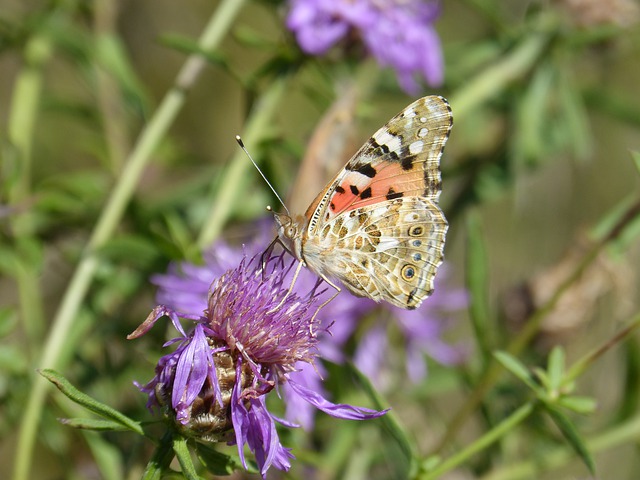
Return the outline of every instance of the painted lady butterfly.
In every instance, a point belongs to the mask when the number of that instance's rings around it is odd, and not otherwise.
[[[438,204],[441,188],[440,159],[452,126],[452,112],[446,100],[438,96],[427,96],[412,103],[375,133],[316,198],[303,216],[274,213],[278,229],[278,241],[302,264],[340,291],[331,280],[336,279],[354,294],[378,301],[384,300],[401,308],[414,309],[433,292],[435,275],[443,259],[443,251],[448,224]]]

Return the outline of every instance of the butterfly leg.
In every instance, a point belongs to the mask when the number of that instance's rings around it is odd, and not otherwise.
[[[296,269],[288,290],[277,306],[265,313],[270,314],[276,311],[281,308],[285,301],[291,293],[294,287],[302,267],[303,267],[303,262],[298,262]],[[277,237],[273,242],[278,241]]]
[[[336,285],[323,275],[320,275],[321,279],[336,290],[336,292],[319,306],[318,307],[312,317],[310,323],[310,333],[313,337],[314,334],[313,329],[314,321],[316,317],[321,310],[323,308],[327,305],[339,295],[342,290]]]

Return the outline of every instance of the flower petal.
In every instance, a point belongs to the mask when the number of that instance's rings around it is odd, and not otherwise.
[[[373,419],[381,416],[387,413],[389,409],[378,411],[363,407],[359,407],[346,404],[335,404],[329,401],[316,392],[299,384],[290,381],[289,384],[292,390],[320,410],[328,414],[337,418],[357,420]]]

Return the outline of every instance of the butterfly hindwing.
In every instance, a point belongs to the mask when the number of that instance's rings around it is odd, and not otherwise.
[[[413,309],[432,293],[435,273],[442,260],[447,223],[440,209],[431,199],[420,197],[409,197],[389,200],[343,212],[324,224],[318,235],[307,238],[304,249],[306,262],[309,268],[331,278],[336,278],[356,295],[369,297],[377,301],[384,300],[399,307]]]

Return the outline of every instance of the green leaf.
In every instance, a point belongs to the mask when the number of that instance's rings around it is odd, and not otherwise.
[[[149,100],[143,84],[138,77],[129,57],[121,39],[113,35],[101,35],[96,38],[93,53],[101,67],[102,67],[114,77],[128,102],[143,113],[149,110]]]
[[[561,390],[565,372],[565,357],[564,350],[559,346],[555,346],[551,352],[548,359],[548,365],[547,369],[548,375],[548,389],[558,393]]]
[[[562,124],[567,132],[568,138],[575,157],[581,160],[587,159],[593,149],[593,144],[592,137],[587,120],[588,116],[583,101],[582,97],[578,94],[579,88],[570,76],[569,69],[563,69],[559,79],[558,86],[560,105],[562,109]]]
[[[173,451],[174,451],[182,469],[183,475],[189,480],[201,480],[201,477],[197,473],[194,465],[192,461],[186,438],[180,435],[176,435],[173,439]]]
[[[540,392],[540,388],[535,382],[530,372],[524,364],[514,357],[506,352],[502,351],[494,351],[494,356],[506,369],[532,389],[539,394]]]
[[[196,453],[200,461],[211,474],[218,475],[227,475],[231,474],[235,471],[240,470],[244,471],[244,468],[238,456],[232,456],[216,451],[211,445],[200,443],[196,443]],[[248,461],[247,468],[247,472],[252,473],[260,473],[256,465]]]
[[[569,418],[559,410],[552,405],[544,404],[546,410],[571,446],[581,459],[591,474],[595,476],[595,465],[592,457],[586,446],[584,441]]]
[[[409,435],[402,426],[399,420],[392,409],[384,415],[375,420],[381,422],[385,429],[396,442],[400,450],[405,458],[402,459],[405,465],[400,465],[400,460],[398,460],[398,465],[405,468],[411,478],[414,471],[415,473],[418,467],[417,460],[418,456],[416,446]],[[363,389],[372,401],[376,410],[383,410],[388,408],[381,397],[371,383],[370,380],[351,364],[348,364],[350,370],[357,378]]]
[[[469,307],[469,311],[472,323],[482,356],[485,366],[489,361],[492,341],[490,333],[492,329],[490,322],[491,315],[489,309],[488,294],[489,276],[487,264],[487,252],[479,217],[476,212],[471,211],[467,217],[467,233],[466,284],[471,297]]]
[[[557,75],[556,69],[549,61],[536,68],[527,90],[523,96],[521,102],[518,106],[517,127],[512,144],[513,156],[520,165],[536,164],[545,155],[548,142],[545,136],[545,129],[549,127],[548,103],[552,86]]]
[[[126,428],[144,436],[144,432],[139,422],[133,420],[113,408],[106,405],[79,391],[73,386],[61,375],[55,371],[50,369],[39,370],[40,374],[55,385],[58,389],[72,401],[105,418],[113,420]]]
[[[58,420],[64,425],[79,429],[98,431],[126,431],[128,429],[118,422],[110,420],[97,419],[91,418],[62,418]]]
[[[591,397],[577,396],[568,396],[560,398],[558,405],[573,411],[577,413],[584,414],[589,414],[594,412],[597,406],[597,401]]]

